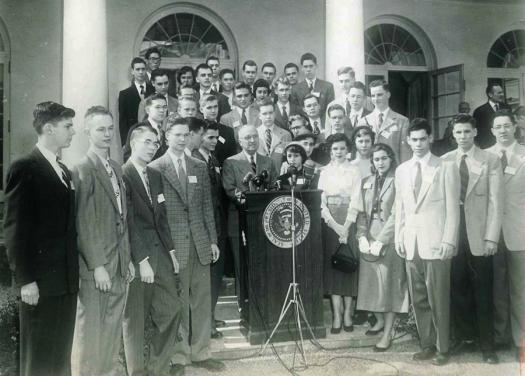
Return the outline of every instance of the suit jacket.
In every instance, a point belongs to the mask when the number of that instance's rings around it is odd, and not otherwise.
[[[222,115],[229,113],[232,109],[229,103],[228,97],[220,93],[213,90],[212,91],[211,89],[210,94],[215,95],[218,99],[218,114],[217,118],[220,119]],[[199,102],[200,104],[200,87],[197,83],[196,92],[197,107],[200,109]]]
[[[487,100],[486,103],[476,108],[473,113],[473,116],[476,120],[477,136],[475,137],[475,141],[478,146],[483,149],[487,148],[495,144],[496,140],[491,131],[493,118],[495,111]],[[500,104],[499,107],[501,109],[510,109],[510,107],[505,104]]]
[[[124,278],[127,274],[130,257],[130,248],[127,221],[126,188],[122,178],[122,169],[114,160],[109,160],[118,180],[121,195],[122,217],[119,212],[118,205],[110,178],[100,159],[93,151],[89,150],[84,158],[74,167],[73,178],[77,191],[77,218],[78,240],[80,255],[80,278],[93,280],[93,271],[97,267],[104,265],[111,279],[119,274]]]
[[[139,126],[146,125],[153,127],[153,126],[148,120],[144,120],[146,121],[135,124],[129,129],[125,142],[123,146],[123,160],[126,161],[128,160],[131,154],[130,138],[131,134],[135,128]],[[160,145],[155,154],[153,160],[157,159],[165,153],[168,148],[165,135],[165,129],[160,129],[159,139]]]
[[[359,213],[357,217],[357,232],[356,237],[358,240],[361,236],[365,236],[369,240],[375,240],[379,241],[385,245],[394,243],[394,231],[395,227],[394,212],[395,191],[394,176],[386,176],[379,194],[379,210],[378,215],[381,223],[381,227],[375,226],[371,226],[372,216],[372,211],[374,204],[374,197],[376,189],[376,175],[370,175],[362,180],[361,187],[361,194],[356,203]]]
[[[396,244],[400,243],[404,245],[407,260],[413,260],[416,249],[416,241],[418,254],[422,260],[440,259],[440,247],[442,243],[447,243],[456,247],[459,222],[459,206],[460,184],[459,171],[455,163],[447,162],[431,154],[427,167],[422,170],[422,183],[417,202],[414,196],[411,174],[414,167],[411,160],[403,163],[397,168],[395,176],[396,201],[395,205],[395,240]]]
[[[334,100],[335,94],[333,84],[327,81],[316,78],[314,86],[312,93],[318,97],[320,106],[321,118],[325,118],[326,111],[328,104]],[[292,87],[290,99],[291,101],[301,108],[303,108],[303,100],[306,95],[310,93],[310,89],[305,79]]]
[[[503,183],[503,190],[504,194],[503,199],[503,208],[502,231],[507,248],[512,251],[521,251],[525,250],[525,188],[525,146],[516,143],[513,153],[508,159],[508,165],[504,172]],[[498,150],[494,146],[486,150],[500,157]]]
[[[484,240],[488,240],[497,243],[500,237],[503,208],[503,178],[500,161],[498,157],[474,146],[473,158],[470,158],[469,177],[464,205],[467,235],[471,253],[476,256],[481,256],[485,250]],[[457,149],[446,154],[441,158],[452,163],[457,163],[459,151]]]
[[[235,138],[238,142],[238,130],[242,125],[241,116],[235,107],[230,112],[220,117],[220,123],[221,123],[234,129]],[[251,125],[255,125],[257,128],[261,123],[259,117],[259,112],[257,108],[252,104],[249,108],[247,115],[247,124]]]
[[[358,121],[358,126],[366,125],[372,128],[376,134],[375,143],[384,143],[389,145],[393,150],[397,158],[398,163],[404,162],[410,159],[412,155],[412,151],[406,141],[408,133],[409,121],[405,116],[397,113],[390,109],[380,128],[377,123],[377,118],[374,113],[369,114]]]
[[[278,126],[284,129],[289,130],[289,125],[287,121],[283,118],[282,111],[282,107],[278,101],[274,105],[275,113],[274,111],[275,116],[274,123]],[[302,108],[297,105],[297,104],[290,102],[290,110],[288,114],[288,118],[292,115],[298,114],[302,114],[304,115]]]
[[[187,266],[191,242],[192,240],[202,265],[208,265],[212,262],[211,244],[217,244],[217,236],[215,227],[213,206],[211,196],[210,182],[206,164],[192,157],[185,155],[187,181],[187,197],[183,196],[182,186],[177,173],[176,168],[169,153],[165,154],[151,163],[150,167],[158,171],[162,175],[169,227],[175,248],[175,253],[181,270]],[[189,181],[194,176],[194,182]]]
[[[168,106],[166,119],[171,114],[176,114],[178,109],[178,99],[174,97],[168,95],[167,103],[167,107]],[[141,100],[138,107],[138,122],[142,122],[147,120],[148,115],[145,111],[145,100]]]
[[[39,289],[40,296],[53,296],[78,292],[78,251],[76,239],[75,208],[75,191],[64,185],[53,168],[36,146],[30,154],[12,163],[7,174],[5,190],[4,231],[8,259],[17,287],[36,281]]]
[[[155,274],[158,269],[159,262],[165,262],[166,258],[161,256],[164,255],[170,259],[169,252],[175,248],[172,240],[167,218],[166,205],[164,199],[164,192],[161,175],[156,171],[149,167],[145,168],[148,178],[151,197],[151,202],[140,175],[131,161],[127,161],[123,166],[123,179],[126,185],[127,189],[128,214],[127,219],[129,228],[131,256],[134,263],[137,264],[146,257]]]
[[[354,126],[351,120],[347,114],[344,119],[343,128],[344,126],[344,132],[348,139],[350,140],[353,134]],[[326,126],[325,127],[325,138],[332,134],[332,125],[327,113],[326,115],[325,122]],[[329,104],[327,108],[329,108],[334,104],[338,104],[345,108],[345,104],[343,99],[336,99]],[[356,127],[358,126],[359,120],[366,116],[372,113],[365,108],[363,108],[361,115],[357,120]]]
[[[130,127],[138,122],[138,107],[142,99],[134,83],[132,83],[131,86],[119,92],[118,100],[119,122],[119,129],[121,142],[123,146]],[[153,94],[155,90],[151,84],[147,81],[145,89],[145,97]]]
[[[246,175],[252,171],[250,163],[244,152],[241,152],[225,160],[223,167],[222,183],[225,191],[229,199],[228,228],[228,235],[231,237],[239,237],[239,220],[237,210],[240,203],[236,195],[237,192],[245,192],[249,190],[248,184],[243,184],[243,180]],[[273,162],[270,158],[257,153],[256,160],[256,173],[259,174],[265,169],[268,173],[267,185],[275,181],[278,175],[277,171]]]
[[[270,150],[268,150],[265,141],[265,135],[266,127],[262,126],[258,127],[259,141],[259,146],[258,153],[269,157],[273,160],[275,167],[275,171],[280,171],[280,167],[282,163],[282,159],[283,151],[287,144],[292,141],[292,137],[290,132],[275,125],[274,126],[272,132],[272,138]]]
[[[218,125],[219,137],[214,154],[217,159],[220,167],[222,166],[225,160],[238,152],[239,147],[235,138],[235,134],[234,130],[230,127],[226,125],[221,123],[217,123]]]

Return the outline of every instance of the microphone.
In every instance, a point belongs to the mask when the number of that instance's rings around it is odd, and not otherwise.
[[[244,185],[248,185],[251,182],[254,177],[254,173],[252,172],[248,172],[244,177],[242,181],[243,186]]]
[[[264,184],[265,180],[267,179],[269,175],[267,170],[263,170],[260,174],[252,178],[252,180],[255,186],[260,187]]]
[[[298,171],[296,167],[294,165],[290,165],[287,170],[287,172],[290,176],[291,178],[291,182],[292,186],[295,186],[297,182],[297,175]]]
[[[315,165],[313,161],[309,160],[307,160],[303,165],[303,172],[306,180],[311,181],[313,178],[315,174]]]

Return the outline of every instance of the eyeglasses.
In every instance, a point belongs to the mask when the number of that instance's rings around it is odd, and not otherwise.
[[[143,144],[149,147],[153,146],[154,147],[157,149],[160,147],[160,142],[156,141],[154,141],[147,139],[149,140],[140,140]]]
[[[504,123],[506,124],[497,125],[493,126],[494,131],[495,130],[499,130],[503,129],[507,131],[512,129],[515,126],[511,123]]]

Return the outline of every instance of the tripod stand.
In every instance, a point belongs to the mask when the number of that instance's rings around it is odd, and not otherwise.
[[[264,352],[283,320],[286,316],[290,308],[292,308],[298,331],[299,331],[300,341],[297,345],[301,354],[304,364],[307,365],[301,321],[302,318],[312,337],[315,338],[313,331],[307,319],[296,279],[296,253],[295,220],[295,184],[291,184],[291,197],[292,201],[291,206],[291,225],[292,247],[292,281],[289,285],[279,318],[269,337],[260,352],[260,356]]]

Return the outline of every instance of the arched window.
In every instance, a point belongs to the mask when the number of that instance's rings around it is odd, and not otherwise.
[[[487,68],[517,68],[525,66],[525,30],[512,30],[502,35],[495,41],[490,50],[487,59]]]

